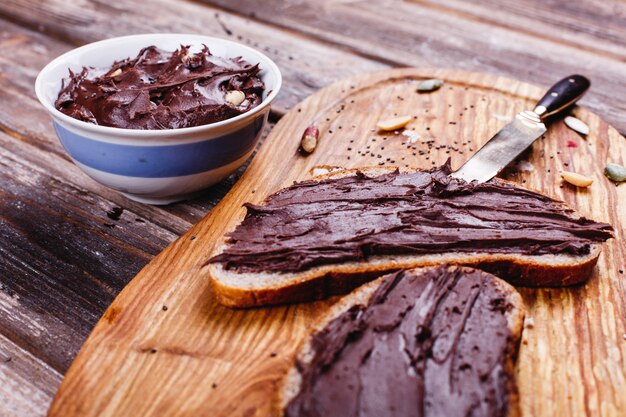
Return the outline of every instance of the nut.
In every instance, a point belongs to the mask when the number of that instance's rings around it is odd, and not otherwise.
[[[312,153],[316,148],[318,140],[319,134],[319,129],[314,125],[310,125],[312,126],[307,127],[304,132],[302,137],[300,146],[303,151],[308,154]]]
[[[377,124],[378,129],[385,131],[391,131],[399,129],[404,127],[412,120],[412,116],[402,116],[404,117],[399,117],[391,119],[380,121]]]
[[[121,68],[118,68],[109,75],[112,78],[117,76],[121,74],[122,72]]]
[[[567,116],[564,120],[565,124],[571,129],[585,136],[589,134],[591,132],[587,124],[576,118],[571,116]]]
[[[560,176],[567,182],[577,187],[588,187],[593,183],[593,179],[589,177],[579,174],[573,172],[563,171]]]
[[[613,181],[617,182],[621,182],[626,181],[626,168],[618,164],[613,163],[609,163],[605,168],[604,173],[606,177]]]
[[[235,106],[239,106],[245,99],[246,98],[245,94],[241,91],[237,90],[230,90],[232,91],[228,91],[225,95],[225,100],[231,104]]]
[[[440,79],[428,79],[420,82],[417,87],[417,91],[420,92],[427,92],[434,91],[440,88],[444,83],[444,81]]]

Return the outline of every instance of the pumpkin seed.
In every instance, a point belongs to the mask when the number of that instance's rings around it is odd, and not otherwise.
[[[565,124],[571,129],[585,136],[589,134],[590,130],[589,126],[582,121],[576,118],[571,116],[567,116],[564,120]]]
[[[427,92],[434,91],[440,88],[444,83],[444,81],[440,79],[428,79],[420,82],[417,87],[417,91],[420,92]]]
[[[626,168],[618,164],[613,163],[609,163],[605,168],[604,172],[607,178],[613,181],[617,182],[621,182],[626,181]]]

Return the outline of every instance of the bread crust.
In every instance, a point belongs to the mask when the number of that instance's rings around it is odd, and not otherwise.
[[[509,394],[510,405],[508,417],[518,417],[522,415],[519,403],[519,395],[515,382],[515,364],[521,339],[526,309],[521,296],[514,287],[494,275],[488,274],[493,278],[492,282],[499,290],[507,295],[507,299],[513,308],[505,312],[509,334],[507,341],[507,360],[505,364],[505,372],[513,377],[509,379],[507,390]],[[357,305],[367,305],[377,288],[385,277],[382,276],[363,285],[351,293],[343,297],[329,308],[327,312],[311,325],[309,334],[312,335],[322,330],[335,318],[344,312]],[[291,366],[286,372],[279,385],[279,389],[273,405],[276,416],[283,416],[286,407],[299,391],[301,378],[296,366]],[[304,363],[309,363],[312,357],[311,336],[303,341],[296,354],[293,363],[297,361]],[[465,272],[474,272],[473,268],[453,265],[448,267],[449,271],[459,269]],[[409,271],[418,274],[430,268],[414,268]]]
[[[266,305],[310,301],[326,298],[333,295],[344,294],[364,283],[383,274],[403,269],[449,264],[470,266],[487,271],[501,277],[516,286],[537,287],[556,287],[576,285],[585,281],[590,277],[597,262],[600,252],[600,244],[592,244],[590,254],[584,256],[566,255],[530,255],[469,252],[459,252],[447,254],[397,255],[372,256],[368,260],[338,264],[320,265],[303,271],[286,273],[265,272],[255,273],[240,273],[224,269],[221,263],[213,263],[208,265],[211,283],[218,301],[225,306],[242,308]],[[333,172],[312,178],[314,180],[335,179],[350,176],[359,171],[371,177],[395,171],[397,167],[363,167]],[[220,253],[229,245],[224,242],[214,253]],[[399,169],[403,173],[418,171],[417,169]],[[572,210],[566,204],[562,203],[564,209]],[[500,179],[494,179],[503,183],[511,183]]]

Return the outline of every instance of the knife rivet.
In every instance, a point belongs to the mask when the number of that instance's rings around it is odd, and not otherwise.
[[[555,97],[559,95],[558,94],[557,92],[553,92],[552,91],[551,96]]]

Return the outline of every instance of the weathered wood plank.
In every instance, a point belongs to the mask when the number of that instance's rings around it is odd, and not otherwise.
[[[19,304],[3,306],[0,315],[1,331],[60,371],[65,370],[95,322],[112,299],[143,265],[175,238],[176,234],[153,226],[141,216],[127,209],[117,221],[109,217],[113,204],[80,188],[10,152],[7,135],[0,134],[0,183],[4,184],[0,192],[0,207],[2,226],[0,230],[0,274],[4,293],[18,296]],[[37,326],[27,327],[28,320],[37,320]]]
[[[437,8],[395,0],[379,2],[347,2],[328,0],[320,2],[269,0],[260,8],[255,0],[243,0],[235,3],[227,0],[206,0],[211,4],[292,30],[301,32],[351,51],[399,66],[462,68],[467,70],[484,71],[516,78],[529,83],[551,85],[560,77],[579,72],[589,75],[593,83],[592,89],[581,103],[600,114],[622,132],[626,132],[626,103],[616,98],[626,94],[626,84],[622,81],[626,70],[626,62],[589,49],[583,50],[572,44],[564,44],[561,40],[513,30],[461,14],[445,13]],[[551,8],[555,14],[564,2],[560,2]],[[517,19],[512,12],[508,19]]]
[[[277,63],[283,72],[284,82],[283,90],[277,99],[274,109],[281,114],[317,89],[343,77],[363,72],[387,69],[388,65],[331,47],[322,42],[313,41],[295,31],[282,30],[203,5],[179,1],[151,0],[148,7],[137,7],[137,3],[129,0],[116,1],[114,6],[105,1],[76,2],[27,0],[0,2],[0,15],[38,29],[46,31],[77,44],[123,35],[139,33],[169,32],[196,33],[229,38],[254,47],[264,52]]]
[[[166,211],[132,204],[115,192],[103,188],[80,172],[68,159],[54,134],[48,117],[34,97],[33,84],[39,67],[72,46],[0,20],[0,126],[0,210],[0,348],[7,362],[0,361],[0,416],[44,416],[50,400],[60,381],[60,373],[65,371],[101,313],[121,288],[154,254],[191,225],[192,215],[173,216]],[[127,209],[117,222],[106,215],[114,206]]]
[[[591,0],[572,2],[559,1],[519,0],[514,1],[500,0],[465,1],[461,0],[409,0],[412,2],[439,10],[443,14],[460,14],[466,18],[524,33],[540,38],[609,56],[615,59],[624,61],[626,57],[626,3],[618,1]]]
[[[4,417],[33,417],[44,416],[53,396],[61,382],[61,374],[19,347],[0,333],[0,414]]]

